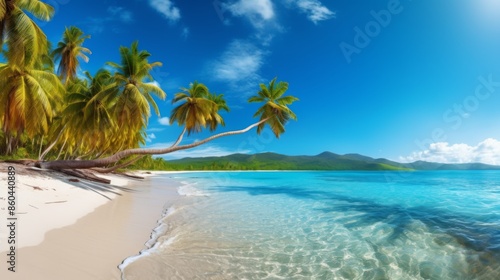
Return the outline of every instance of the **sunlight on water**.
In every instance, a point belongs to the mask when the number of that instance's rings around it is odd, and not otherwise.
[[[141,258],[142,266],[148,267],[151,279],[229,279],[500,279],[500,172],[416,172],[398,176],[374,172],[197,173],[183,174],[182,179],[189,187],[180,187],[186,200],[182,206],[176,206],[176,211],[164,220],[169,229],[164,240],[175,235],[175,241],[163,246],[158,243],[154,252]],[[132,268],[125,271],[126,279],[141,279]]]

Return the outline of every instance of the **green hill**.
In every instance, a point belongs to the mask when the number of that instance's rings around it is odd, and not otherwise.
[[[289,156],[273,153],[263,153],[250,155],[244,154],[235,154],[219,157],[185,158],[177,160],[168,161],[168,165],[169,169],[178,170],[408,170],[410,169],[398,163],[385,160],[379,162],[371,158],[358,155],[340,155],[328,152],[325,152],[315,156]]]
[[[367,171],[388,170],[488,170],[499,170],[500,166],[487,165],[479,163],[465,164],[444,164],[419,161],[412,163],[400,163],[388,160],[383,158],[377,159],[357,154],[351,154],[341,155],[329,152],[324,152],[314,156],[289,156],[273,153],[247,154],[235,154],[219,157],[184,158],[165,162],[166,169],[171,170],[363,170]]]

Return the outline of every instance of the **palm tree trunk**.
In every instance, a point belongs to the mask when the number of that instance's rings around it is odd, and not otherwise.
[[[104,167],[130,155],[151,155],[172,153],[176,151],[190,149],[201,145],[216,139],[219,138],[232,135],[236,135],[245,133],[255,127],[267,121],[270,118],[266,118],[241,130],[231,131],[217,134],[209,137],[197,142],[185,145],[177,146],[161,149],[153,149],[141,148],[129,149],[115,153],[115,154],[101,159],[89,160],[60,160],[44,162],[38,162],[36,165],[41,168],[46,169],[60,170],[63,169],[87,169],[97,167]]]
[[[182,140],[184,135],[187,130],[186,126],[185,126],[182,132],[179,136],[175,143],[170,147],[174,147],[178,145]]]
[[[39,159],[40,157],[42,152],[43,142],[43,134],[41,137],[40,143],[39,154]]]
[[[67,142],[67,138],[66,138],[60,150],[56,159],[57,161],[61,155],[61,153],[62,153],[65,146]]]
[[[65,130],[66,124],[61,130],[58,135],[56,139],[47,147],[39,157],[39,160],[42,161],[45,156],[55,145],[59,140],[62,135],[64,130]]]
[[[142,155],[136,157],[131,160],[121,164],[119,164],[109,168],[93,168],[91,169],[100,173],[109,173],[114,171],[120,168],[123,168],[128,166],[134,163],[145,156],[146,155]]]
[[[13,148],[12,147],[13,137],[10,133],[6,133],[6,155],[11,155],[12,153]]]

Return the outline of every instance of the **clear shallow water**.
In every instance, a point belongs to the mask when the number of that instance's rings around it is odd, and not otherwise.
[[[168,210],[160,225],[151,249],[138,258],[130,259],[124,273],[126,279],[500,279],[500,171],[435,171],[429,172],[389,173],[379,172],[250,172],[228,173],[190,173],[167,175],[183,182],[178,192],[185,197],[179,203]]]

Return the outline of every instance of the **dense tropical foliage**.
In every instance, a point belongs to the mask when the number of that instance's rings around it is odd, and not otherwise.
[[[298,99],[290,96],[283,96],[289,84],[274,80],[268,85],[262,84],[257,96],[250,98],[248,102],[261,102],[265,103],[255,114],[260,117],[258,122],[242,130],[220,133],[188,145],[181,145],[184,134],[197,133],[205,129],[212,131],[225,124],[221,111],[229,112],[229,108],[222,94],[211,93],[205,84],[194,82],[173,96],[173,103],[177,105],[171,112],[170,122],[185,127],[173,145],[165,149],[150,149],[140,148],[145,144],[148,121],[153,111],[159,116],[160,111],[156,100],[165,100],[166,94],[154,80],[151,73],[154,68],[161,66],[161,62],[150,62],[151,53],[140,49],[138,42],[133,42],[130,47],[120,46],[119,53],[121,58],[119,62],[108,62],[106,67],[92,74],[81,69],[81,62],[88,62],[92,51],[85,47],[85,41],[91,37],[77,27],[72,26],[65,29],[60,41],[53,50],[43,31],[32,19],[50,20],[54,13],[53,7],[39,0],[0,0],[0,44],[3,58],[0,62],[0,118],[2,125],[0,133],[0,155],[11,157],[38,157],[37,166],[54,169],[103,167],[108,168],[119,162],[124,163],[155,161],[149,156],[141,159],[142,155],[162,154],[195,147],[217,138],[246,132],[257,126],[259,134],[267,123],[278,138],[284,131],[284,126],[289,119],[297,119],[288,106]]]

